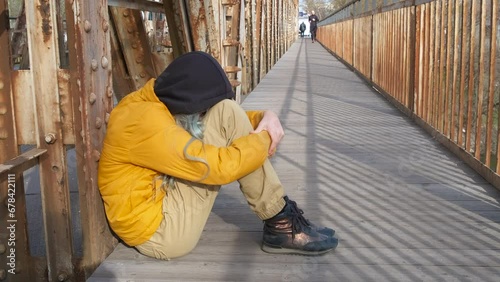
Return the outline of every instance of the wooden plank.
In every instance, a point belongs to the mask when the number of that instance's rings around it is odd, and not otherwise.
[[[430,4],[426,4],[424,12],[425,12],[424,18],[425,26],[423,27],[425,35],[424,44],[424,53],[426,49],[428,53],[424,57],[424,69],[423,73],[424,89],[423,88],[424,96],[424,111],[422,117],[425,121],[429,122],[430,104],[431,97],[429,89],[430,89],[430,54],[432,53],[430,48],[431,36],[430,38],[431,30],[431,8]]]
[[[382,265],[372,265],[371,261],[381,261],[376,257],[369,259],[363,254],[358,254],[360,258],[365,257],[365,263],[356,267],[349,263],[328,264],[318,264],[315,259],[302,258],[304,261],[294,264],[262,263],[254,261],[243,263],[233,262],[228,264],[224,263],[198,262],[193,264],[179,263],[172,264],[173,273],[165,274],[166,263],[155,261],[144,264],[140,267],[136,266],[130,269],[125,268],[126,261],[117,261],[105,267],[102,274],[88,281],[109,281],[108,279],[115,281],[125,281],[129,277],[141,277],[148,276],[153,280],[162,280],[167,276],[173,280],[183,280],[191,276],[193,280],[218,281],[247,280],[249,276],[261,281],[278,281],[285,280],[308,281],[327,281],[336,280],[341,281],[394,280],[399,281],[407,279],[413,280],[420,279],[424,280],[449,279],[450,274],[442,271],[443,266],[436,266],[394,265],[390,264]],[[470,278],[484,281],[499,275],[497,270],[493,267],[485,269],[481,267],[446,266],[446,268],[456,279],[461,280]],[[261,271],[269,264],[275,267],[265,272]],[[192,268],[197,269],[197,276],[192,276]],[[116,273],[123,273],[115,277]],[[363,271],[359,270],[361,266]]]
[[[486,52],[487,52],[486,44],[488,43],[486,41],[488,36],[487,32],[486,27],[488,23],[486,21],[487,17],[487,13],[491,12],[487,4],[487,1],[482,1],[482,5],[479,9],[478,13],[480,13],[480,33],[479,60],[478,64],[479,72],[477,80],[478,80],[477,95],[476,123],[475,146],[475,157],[481,161],[481,151],[482,131],[484,93],[486,89],[484,85],[487,74],[485,71],[485,67],[489,67],[490,63],[484,60],[487,58]]]
[[[454,1],[447,1],[448,9],[447,17],[448,19],[447,26],[447,30],[446,30],[448,37],[446,40],[446,64],[445,87],[445,96],[446,94],[444,110],[445,114],[444,125],[444,135],[451,137],[453,129],[449,127],[452,123],[454,109],[452,101],[452,97],[453,93],[450,93],[450,86],[453,81],[452,78],[453,77],[452,72],[453,64],[452,60],[453,48],[453,32],[454,28],[453,23],[453,14],[455,3]]]
[[[169,261],[159,261],[140,255],[133,249],[120,245],[88,281],[123,280],[138,276],[142,279],[203,280],[221,281],[250,280],[274,281],[286,278],[311,281],[415,280],[427,278],[488,280],[499,273],[500,221],[500,191],[486,183],[460,160],[452,155],[395,109],[339,61],[330,56],[320,45],[297,41],[265,77],[243,104],[244,109],[269,109],[278,113],[286,131],[286,136],[271,161],[290,197],[298,202],[306,217],[314,222],[334,227],[341,241],[337,250],[324,256],[312,258],[293,256],[268,255],[260,250],[262,235],[262,222],[251,213],[236,183],[223,187],[197,247],[187,256]],[[290,269],[300,269],[288,277]]]
[[[459,72],[461,68],[462,63],[460,55],[462,52],[461,36],[460,36],[462,25],[463,27],[462,20],[463,22],[462,15],[464,6],[462,1],[461,5],[456,3],[455,7],[454,34],[454,43],[453,74],[452,97],[452,101],[451,124],[450,123],[451,130],[450,139],[458,144],[460,144],[457,137],[461,135],[461,129],[458,127],[459,125],[458,119],[460,119],[460,92],[457,88],[459,84],[458,78]]]
[[[56,15],[57,1],[52,0],[38,3],[26,3],[26,12],[30,60],[33,78],[33,90],[35,101],[38,131],[37,146],[48,151],[40,159],[40,174],[45,237],[48,272],[48,278],[53,281],[63,278],[68,278],[74,276],[71,224],[71,219],[69,201],[69,191],[66,161],[66,152],[63,141],[62,119],[61,115],[58,78],[58,56],[57,37],[58,33]]]
[[[66,5],[66,9],[68,33],[68,45],[75,47],[69,49],[70,67],[70,92],[73,96],[75,143],[80,209],[83,238],[83,257],[78,264],[78,275],[84,279],[89,276],[99,264],[113,249],[117,242],[114,238],[108,226],[104,212],[104,208],[97,184],[97,167],[105,131],[106,116],[110,113],[112,106],[111,56],[109,31],[110,23],[107,0],[96,0],[91,2],[83,0],[75,0],[72,5]]]
[[[440,21],[441,19],[440,28],[441,32],[440,37],[440,53],[439,62],[440,60],[439,69],[438,103],[437,104],[438,108],[437,125],[437,129],[441,132],[445,132],[444,123],[446,112],[446,107],[445,109],[446,101],[446,96],[445,85],[443,85],[445,78],[445,72],[446,58],[447,46],[446,35],[445,30],[448,34],[447,17],[447,3],[445,0],[441,0],[441,8]]]
[[[320,257],[307,258],[302,256],[284,256],[268,255],[262,252],[259,245],[261,231],[218,231],[204,233],[198,245],[193,252],[185,257],[167,262],[150,258],[139,254],[135,249],[120,244],[110,258],[110,263],[122,263],[124,267],[122,272],[114,272],[120,276],[125,276],[128,264],[136,270],[150,263],[173,269],[181,265],[187,266],[209,261],[227,265],[228,260],[232,259],[235,264],[240,265],[247,263],[252,264],[257,261],[262,263],[279,265],[284,264],[295,265],[316,260],[321,264],[335,265],[347,263],[360,266],[363,270],[366,266],[363,257],[371,257],[370,262],[374,264],[386,264],[390,262],[392,266],[405,265],[439,266],[438,261],[442,262],[441,266],[453,266],[486,267],[497,268],[498,253],[491,249],[475,249],[467,250],[451,248],[447,246],[428,249],[428,256],[424,255],[424,250],[403,245],[399,241],[391,248],[387,246],[371,246],[370,241],[367,237],[371,233],[377,233],[375,224],[366,224],[370,232],[359,233],[352,242],[346,241],[346,245],[334,252]],[[354,233],[360,229],[364,229],[360,223],[353,223],[348,233]],[[217,214],[212,213],[210,218],[221,218]],[[196,274],[192,275],[185,273],[186,277],[194,278]],[[215,224],[224,225],[221,219]],[[313,281],[320,281],[313,278],[319,276],[312,276]],[[269,267],[263,267],[269,273]],[[228,232],[225,237],[223,232]],[[424,239],[430,239],[426,235]],[[260,260],[255,260],[256,256]]]
[[[438,99],[439,95],[438,88],[439,83],[438,77],[439,73],[438,72],[439,63],[440,23],[439,19],[440,9],[440,5],[439,1],[431,2],[431,47],[430,51],[431,55],[430,60],[430,89],[429,89],[431,98],[430,99],[430,111],[429,124],[436,128],[437,123],[438,109]]]
[[[475,59],[476,45],[477,39],[476,41],[477,32],[476,25],[478,20],[479,12],[478,5],[478,1],[472,1],[471,5],[472,5],[471,17],[470,28],[471,28],[469,45],[470,45],[469,67],[468,82],[468,90],[467,113],[467,118],[466,141],[465,148],[467,152],[473,153],[471,150],[473,137],[472,133],[473,127],[473,104],[475,100],[475,92],[476,88],[475,84],[476,80],[475,71],[476,60]]]
[[[416,28],[415,29],[415,56],[414,63],[415,67],[410,69],[410,71],[414,70],[414,74],[413,78],[415,87],[415,92],[414,96],[416,96],[415,102],[415,112],[417,116],[423,117],[423,65],[423,61],[424,39],[424,14],[423,9],[425,9],[425,6],[417,6],[415,10],[415,17],[414,19]],[[412,91],[411,87],[409,91]]]
[[[496,34],[493,34],[492,30],[489,30],[487,35],[490,43],[490,50],[488,50],[490,59],[490,63],[488,67],[489,71],[486,79],[489,84],[488,90],[486,90],[488,99],[487,114],[486,128],[485,147],[485,165],[491,168],[492,147],[494,149],[493,138],[494,133],[493,130],[494,104],[494,85],[494,78],[492,81],[492,77],[494,77],[495,71],[496,42],[494,42],[496,39]],[[493,2],[489,6],[489,22],[493,28],[493,26],[497,26],[496,23],[494,8],[497,6]]]
[[[500,22],[500,6],[497,2],[493,1],[492,6],[492,27],[496,26],[497,31],[495,33],[495,29],[492,30],[491,49],[491,54],[490,77],[490,98],[495,89],[495,76],[499,77],[500,71],[496,66],[495,61],[499,60],[500,53],[498,49],[499,45],[497,45],[499,24]],[[499,162],[500,155],[499,151],[500,145],[500,131],[498,131],[497,144],[497,150],[496,152],[497,164],[496,168],[491,168],[495,170],[498,175],[500,172],[500,160]],[[500,117],[499,115],[497,125],[500,125]],[[499,111],[497,106],[497,108],[497,114]]]
[[[400,92],[402,97],[401,101],[404,105],[408,106],[408,97],[407,84],[408,86],[407,73],[408,68],[407,59],[407,53],[408,49],[407,36],[409,36],[409,31],[407,27],[409,20],[407,17],[409,9],[402,9],[400,16],[400,23],[401,21],[400,32],[401,32],[400,37],[401,50],[400,57],[401,71],[400,69],[401,77],[402,82],[400,86]]]
[[[462,27],[462,38],[461,42],[462,50],[461,65],[460,96],[459,109],[458,136],[457,140],[460,147],[464,147],[464,143],[467,138],[464,141],[464,116],[466,111],[465,106],[465,82],[466,70],[469,64],[467,53],[470,48],[470,44],[466,44],[471,37],[470,27],[471,17],[471,4],[470,0],[463,0]]]

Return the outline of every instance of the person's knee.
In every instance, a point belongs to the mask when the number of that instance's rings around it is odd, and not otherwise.
[[[235,123],[242,123],[244,122],[249,123],[248,117],[245,111],[235,100],[226,99],[221,101],[215,105],[207,112],[207,116],[217,116],[219,120],[223,123],[228,123],[232,125]]]
[[[221,111],[225,110],[226,112],[227,110],[234,111],[243,111],[242,107],[235,101],[230,99],[224,99],[213,106],[209,111],[214,110],[218,111],[217,110]]]
[[[232,141],[238,138],[249,134],[253,129],[252,125],[244,109],[236,102],[232,100],[226,99],[213,106],[207,113],[204,118],[204,122],[205,128],[203,141],[208,144],[219,146],[227,146],[232,143]]]

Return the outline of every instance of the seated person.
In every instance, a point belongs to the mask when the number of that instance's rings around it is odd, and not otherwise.
[[[268,159],[274,152],[284,133],[278,118],[272,111],[245,111],[233,99],[235,95],[225,73],[217,61],[207,53],[192,52],[181,56],[173,61],[156,80],[152,79],[142,88],[124,97],[113,110],[110,117],[99,164],[98,179],[99,188],[104,201],[105,211],[111,228],[127,245],[135,247],[141,254],[160,259],[169,259],[182,256],[190,252],[198,242],[221,186],[237,180],[250,208],[264,223],[262,250],[271,253],[319,255],[336,248],[338,241],[332,229],[314,225],[303,217],[303,211],[285,195],[283,187]]]

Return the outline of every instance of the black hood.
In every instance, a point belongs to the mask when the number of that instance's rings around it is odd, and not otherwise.
[[[209,54],[199,51],[195,51],[183,55],[173,60],[156,80],[154,86],[154,91],[157,96],[167,107],[172,114],[191,114],[205,111],[222,100],[235,98],[235,95],[229,81],[224,71],[218,62]]]

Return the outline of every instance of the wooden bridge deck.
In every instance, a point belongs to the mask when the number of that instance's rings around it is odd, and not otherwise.
[[[341,243],[335,251],[321,257],[309,257],[266,254],[260,250],[262,224],[247,207],[237,185],[233,184],[223,188],[197,247],[190,255],[170,261],[158,261],[141,255],[133,249],[120,245],[94,273],[89,281],[374,281],[456,281],[498,281],[500,274],[500,192],[489,184],[397,110],[318,44],[299,39],[273,68],[243,104],[246,109],[271,109],[278,113],[285,127],[286,135],[273,162],[289,195],[304,209],[306,217],[315,222],[336,228]]]

